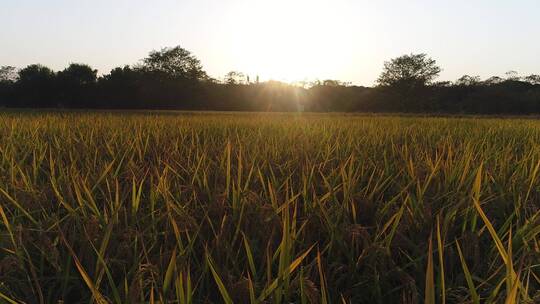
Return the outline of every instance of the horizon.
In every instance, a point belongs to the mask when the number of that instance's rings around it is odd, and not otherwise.
[[[63,0],[44,2],[27,1],[8,1],[0,15],[0,49],[0,65],[9,65],[21,68],[34,63],[46,65],[57,71],[67,67],[69,63],[85,63],[98,70],[100,75],[108,74],[113,67],[136,64],[151,51],[179,45],[193,53],[211,77],[221,79],[228,71],[239,71],[254,78],[258,75],[262,81],[273,80],[288,82],[334,79],[360,86],[373,86],[383,67],[384,62],[403,54],[424,53],[436,60],[443,70],[438,81],[453,81],[464,75],[477,75],[484,79],[494,76],[503,76],[508,71],[516,71],[523,76],[540,72],[540,63],[536,56],[540,51],[540,42],[531,38],[540,32],[540,21],[536,17],[540,4],[533,1],[518,1],[511,3],[492,1],[434,3],[422,0],[396,4],[389,1],[374,3],[347,1],[296,1],[291,3],[281,0],[272,2],[236,0],[222,1],[161,1],[158,5],[137,1],[120,1],[110,4],[103,0],[73,3]]]

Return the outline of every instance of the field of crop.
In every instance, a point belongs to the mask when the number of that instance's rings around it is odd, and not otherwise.
[[[306,303],[534,303],[540,301],[540,121],[521,119],[429,118],[328,115],[183,113],[66,113],[0,112],[0,303]]]

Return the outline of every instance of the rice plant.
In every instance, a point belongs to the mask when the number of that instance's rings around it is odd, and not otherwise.
[[[435,118],[326,114],[183,113],[167,112],[98,113],[86,112],[2,112],[0,116],[0,303],[433,303],[537,303],[540,299],[540,122],[525,119]]]

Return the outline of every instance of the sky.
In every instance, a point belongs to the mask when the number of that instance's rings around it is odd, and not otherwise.
[[[540,0],[408,0],[380,0],[374,1],[352,0],[184,0],[0,0],[0,64],[21,67],[38,62],[57,70],[63,69],[70,63],[86,63],[99,70],[100,74],[106,74],[114,67],[137,63],[151,51],[178,45],[190,51],[199,58],[210,76],[219,79],[232,69],[254,77],[258,74],[262,80],[271,79],[289,81],[336,79],[358,85],[372,86],[375,82],[385,61],[403,54],[428,53],[443,69],[439,80],[454,80],[465,74],[476,75],[486,78],[496,75],[503,76],[509,70],[519,71],[519,75],[540,74]]]

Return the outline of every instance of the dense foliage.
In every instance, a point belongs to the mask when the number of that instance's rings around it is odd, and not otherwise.
[[[540,215],[540,124],[535,120],[377,117],[347,115],[148,113],[72,113],[0,112],[0,301],[34,303],[87,303],[93,300],[98,303],[512,303],[535,303],[540,301]]]
[[[277,82],[259,82],[258,77],[250,78],[241,72],[231,71],[220,81],[209,77],[196,57],[188,51],[180,47],[174,47],[151,52],[140,64],[115,68],[107,74],[98,76],[97,71],[85,64],[71,64],[64,71],[55,72],[41,65],[31,65],[18,71],[11,67],[0,67],[0,106],[18,108],[90,108],[113,109],[167,109],[200,110],[254,111],[373,112],[477,113],[492,114],[523,114],[540,113],[540,75],[521,77],[510,71],[505,78],[493,77],[483,81],[479,77],[466,75],[452,83],[435,81],[441,69],[434,60],[423,54],[404,55],[386,62],[376,87],[371,88],[354,86],[334,80],[316,81],[308,84],[296,85]]]

